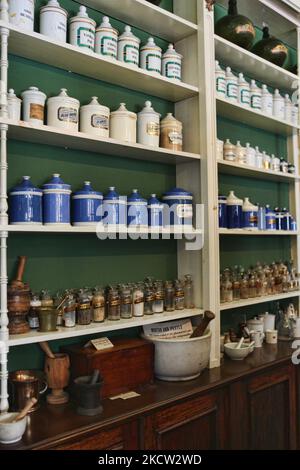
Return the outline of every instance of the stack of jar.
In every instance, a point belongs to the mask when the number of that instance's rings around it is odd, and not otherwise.
[[[67,290],[63,292],[58,292],[53,299],[48,290],[43,290],[40,295],[32,294],[30,311],[28,315],[28,321],[31,329],[38,329],[40,325],[39,318],[41,308],[52,310],[55,326],[73,327],[77,325],[88,325],[93,322],[100,323],[106,320],[114,321],[147,315],[160,314],[164,312],[171,312],[194,308],[194,287],[191,275],[185,275],[184,280],[167,281],[165,282],[148,278],[144,282],[124,284],[114,286],[89,288]]]
[[[137,114],[128,110],[125,103],[121,103],[119,108],[115,111],[111,112],[109,108],[99,103],[98,98],[94,96],[89,104],[80,107],[80,101],[67,95],[67,89],[61,89],[60,95],[48,98],[47,103],[47,125],[67,131],[78,132],[78,131],[102,138],[110,138],[130,143],[139,143],[151,147],[160,147],[175,151],[182,151],[183,145],[183,124],[175,118],[172,113],[168,113],[164,119],[160,120],[161,115],[153,109],[151,101],[146,101],[142,110]],[[43,125],[45,120],[45,111],[46,95],[36,87],[31,87],[22,93],[22,100],[17,97],[13,89],[8,91],[8,117],[15,121],[19,121],[21,116],[21,103],[23,99],[23,120],[36,125]]]
[[[104,195],[100,192],[93,189],[90,182],[86,181],[81,189],[71,195],[71,186],[63,181],[58,174],[53,174],[52,178],[40,188],[34,186],[29,176],[24,176],[20,184],[11,189],[9,196],[9,216],[10,224],[15,225],[25,224],[34,225],[54,225],[71,223],[75,226],[96,226],[100,223],[106,226],[115,227],[143,228],[180,227],[186,226],[191,228],[193,223],[193,194],[181,188],[174,188],[162,195],[162,201],[154,194],[147,200],[140,195],[136,188],[128,197],[119,195],[114,187],[110,187],[108,192]]]
[[[274,93],[270,92],[267,85],[263,84],[261,88],[257,85],[255,80],[252,79],[249,85],[242,72],[237,76],[233,73],[230,67],[226,67],[226,71],[221,67],[218,61],[216,61],[215,69],[216,85],[216,92],[219,97],[227,100],[233,103],[238,103],[244,107],[273,117],[280,120],[285,121],[291,125],[298,126],[299,122],[299,113],[298,106],[293,102],[288,94],[283,97],[278,89],[275,89]]]
[[[248,142],[244,148],[239,140],[235,145],[231,143],[230,139],[227,139],[225,143],[221,140],[217,139],[217,159],[223,160],[241,165],[245,165],[265,170],[286,173],[295,174],[295,165],[287,162],[286,159],[277,157],[273,153],[270,157],[266,151],[260,151],[259,146],[253,147]]]
[[[147,43],[141,47],[141,40],[133,34],[130,26],[126,26],[123,34],[119,35],[118,31],[111,26],[109,18],[104,16],[100,25],[96,27],[96,22],[89,17],[85,6],[80,6],[77,15],[69,19],[69,43],[87,52],[94,52],[103,56],[107,59],[116,59],[130,66],[142,68],[151,73],[161,74],[165,77],[170,79],[181,80],[182,55],[175,51],[173,44],[169,44],[168,48],[164,54],[159,46],[155,44],[154,38],[149,38]],[[47,4],[40,9],[40,33],[56,41],[67,43],[67,22],[68,12],[60,6],[58,0],[49,0]],[[9,21],[18,28],[28,31],[34,31],[34,0],[10,0],[9,5]]]
[[[293,267],[291,263],[274,262],[270,265],[262,265],[258,262],[256,267],[252,267],[247,270],[240,266],[236,266],[233,268],[227,268],[220,274],[220,297],[221,303],[226,303],[235,301],[248,299],[291,292],[298,291],[300,286],[299,275]]]
[[[297,231],[297,224],[294,218],[290,213],[287,208],[280,209],[280,208],[271,209],[270,205],[262,206],[258,204],[253,205],[247,197],[243,200],[236,197],[234,191],[230,191],[229,196],[219,196],[218,206],[219,208],[219,227],[229,229],[259,230],[282,231]]]

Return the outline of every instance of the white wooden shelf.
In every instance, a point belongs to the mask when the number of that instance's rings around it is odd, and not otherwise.
[[[273,295],[272,295],[250,299],[241,300],[223,304],[220,305],[220,310],[223,311],[240,308],[252,305],[255,305],[263,303],[277,301],[300,296],[300,291],[290,291],[292,292]]]
[[[93,8],[113,17],[118,19],[123,22],[134,26],[147,32],[172,42],[178,41],[197,32],[197,25],[178,16],[168,11],[150,3],[145,0],[84,0],[82,3],[89,7]]]
[[[155,148],[139,144],[122,142],[114,139],[97,137],[89,134],[78,132],[73,132],[44,125],[42,126],[35,126],[25,121],[16,122],[0,118],[0,124],[9,124],[8,134],[8,138],[23,141],[60,147],[81,150],[101,154],[135,159],[176,165],[190,161],[200,160],[200,155],[186,152],[176,152],[159,147]]]
[[[198,94],[198,87],[183,83],[177,80],[171,80],[158,74],[154,74],[137,67],[132,67],[124,63],[92,52],[84,51],[80,48],[66,43],[61,43],[35,32],[27,32],[21,31],[6,23],[0,22],[0,28],[4,27],[8,28],[10,32],[9,41],[9,53],[75,73],[81,74],[89,77],[150,95],[156,96],[170,101],[177,102],[189,98]]]
[[[270,116],[264,115],[260,112],[241,106],[240,104],[231,102],[223,98],[217,97],[217,114],[230,119],[256,128],[265,130],[269,132],[283,135],[290,136],[296,131],[300,129],[300,126],[294,126],[286,121],[280,120]]]
[[[292,73],[234,44],[219,36],[215,35],[215,48],[216,58],[225,66],[230,66],[237,72],[242,72],[247,76],[252,79],[258,80],[263,83],[269,86],[283,90],[295,91],[299,82],[298,76]]]
[[[56,332],[42,333],[34,331],[25,334],[15,335],[10,335],[8,344],[11,346],[16,346],[36,343],[44,341],[49,341],[95,334],[121,330],[157,323],[198,316],[203,314],[203,310],[195,308],[195,309],[171,312],[164,312],[163,314],[147,315],[140,318],[135,317],[130,319],[122,319],[118,321],[109,321],[107,320],[103,323],[94,323],[85,326],[77,325],[72,328],[59,327]]]
[[[222,235],[227,235],[240,236],[238,235],[247,236],[296,236],[300,235],[298,231],[294,231],[272,230],[256,230],[234,229],[228,229],[223,228],[219,229],[219,234]]]
[[[286,173],[269,170],[260,169],[246,165],[241,165],[234,162],[230,162],[225,160],[218,160],[219,172],[224,174],[228,174],[241,176],[253,178],[258,179],[275,181],[279,182],[292,183],[300,179],[300,175]]]

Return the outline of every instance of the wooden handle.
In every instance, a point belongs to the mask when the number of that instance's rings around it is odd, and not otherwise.
[[[191,338],[202,337],[205,332],[210,322],[214,319],[215,319],[215,315],[213,312],[209,311],[205,311],[202,319],[201,322],[194,331],[192,335],[191,334]]]
[[[33,397],[34,398],[29,399],[27,403],[23,409],[17,416],[14,421],[16,422],[22,420],[28,413],[33,406],[37,403],[37,399]]]
[[[22,282],[22,280],[25,268],[26,260],[27,259],[26,256],[19,256],[18,259],[18,265],[17,272],[16,281],[21,282]]]
[[[54,359],[55,359],[55,355],[54,354],[51,350],[47,342],[40,342],[39,344],[41,348],[49,358]]]

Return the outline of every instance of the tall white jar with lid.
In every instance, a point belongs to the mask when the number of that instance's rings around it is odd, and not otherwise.
[[[140,39],[135,36],[131,31],[131,27],[127,25],[123,34],[119,36],[118,43],[118,60],[124,62],[128,65],[139,67],[139,57]]]
[[[159,147],[160,135],[160,114],[154,110],[150,101],[146,101],[145,106],[142,111],[138,115],[138,143],[149,146],[155,147]]]
[[[182,62],[183,56],[177,52],[174,48],[173,44],[169,44],[168,48],[162,57],[162,75],[166,77],[171,79],[182,80]]]
[[[45,107],[46,95],[42,92],[36,87],[32,86],[21,94],[23,102],[23,120],[32,123],[36,125],[43,125],[44,121],[44,113]]]
[[[96,23],[93,19],[89,18],[87,11],[85,6],[80,6],[79,11],[76,16],[72,17],[70,20],[69,41],[72,45],[80,47],[87,51],[94,51],[95,41],[95,33]]]
[[[55,40],[65,43],[67,40],[67,18],[68,14],[66,10],[60,6],[58,0],[49,0],[47,4],[40,9],[40,33],[49,37]]]
[[[110,137],[114,139],[132,143],[136,143],[136,131],[137,115],[133,112],[128,111],[125,103],[121,103],[119,109],[111,113],[110,126]]]
[[[16,96],[16,95],[13,89],[9,89],[7,96],[8,112],[8,118],[14,121],[19,121],[21,117],[21,104],[22,100]]]
[[[58,96],[52,97],[48,99],[47,104],[47,124],[54,127],[59,128],[66,129],[74,131],[78,131],[79,115],[79,110],[80,102],[76,99],[68,96],[67,89],[63,88]]]
[[[9,14],[9,22],[16,27],[26,31],[34,31],[34,14],[35,0],[8,0]]]
[[[117,30],[111,26],[109,18],[106,16],[104,16],[100,25],[96,28],[95,45],[95,52],[102,55],[116,59],[117,58],[118,42],[118,34],[119,34]]]
[[[96,135],[100,137],[109,137],[109,129],[110,109],[107,107],[102,105],[98,103],[98,98],[94,96],[91,101],[88,105],[81,106],[80,111],[80,131],[83,132]]]
[[[141,48],[140,55],[140,67],[145,70],[161,74],[162,62],[162,49],[158,46],[156,44],[153,37],[149,37],[148,42]]]

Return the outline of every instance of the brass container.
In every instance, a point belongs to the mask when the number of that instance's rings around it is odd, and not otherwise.
[[[27,403],[30,398],[35,398],[38,400],[30,412],[35,411],[39,406],[39,399],[41,394],[45,393],[48,387],[46,382],[44,378],[44,374],[38,371],[24,370],[19,370],[9,374],[9,379],[11,402],[11,406],[14,411],[19,411],[23,409]]]
[[[50,332],[57,331],[57,324],[58,310],[54,308],[48,307],[42,307],[38,309],[39,323],[39,331],[42,332]]]

